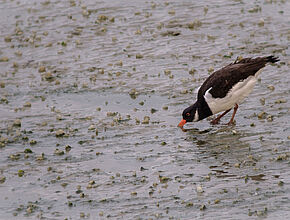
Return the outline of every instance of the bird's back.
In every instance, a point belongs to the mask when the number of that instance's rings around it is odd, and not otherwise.
[[[240,60],[236,60],[235,62],[230,64],[215,72],[210,76],[207,79],[200,88],[198,94],[198,99],[202,99],[205,94],[207,90],[211,88],[210,92],[213,98],[221,98],[225,97],[235,84],[239,83],[238,82],[246,80],[249,76],[253,76],[269,62],[274,63],[280,60],[273,56],[268,56],[269,57],[246,58]]]

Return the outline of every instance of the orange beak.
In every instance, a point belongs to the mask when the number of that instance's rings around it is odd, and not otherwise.
[[[186,123],[186,120],[184,119],[182,119],[178,125],[178,127],[179,127],[184,131],[183,127]]]

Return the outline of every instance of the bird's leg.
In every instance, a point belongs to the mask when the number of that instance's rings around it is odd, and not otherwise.
[[[227,110],[216,118],[210,122],[210,123],[214,125],[219,123],[220,119],[232,109],[229,109]]]
[[[233,120],[234,122],[234,118],[238,108],[238,106],[236,103],[234,109],[233,114],[230,120],[227,124],[228,125],[233,125],[234,124]]]

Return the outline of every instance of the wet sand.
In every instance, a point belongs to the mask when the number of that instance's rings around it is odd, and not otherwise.
[[[289,29],[290,1],[258,1],[254,2],[230,1],[206,1],[194,3],[190,1],[96,1],[6,1],[0,3],[0,153],[0,219],[244,219],[253,218],[285,219],[290,218],[290,181],[289,160],[290,156],[289,93],[290,80],[289,73]],[[238,56],[252,57],[274,55],[280,58],[280,63],[266,67],[252,93],[239,108],[236,117],[236,125],[231,127],[224,125],[230,119],[230,114],[223,119],[221,124],[213,126],[206,120],[185,126],[189,132],[182,132],[177,126],[184,108],[195,101],[197,89],[210,73],[234,61]]]

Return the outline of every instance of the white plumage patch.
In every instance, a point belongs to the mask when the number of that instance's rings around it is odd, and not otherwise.
[[[194,116],[194,120],[192,121],[197,122],[199,119],[198,110],[197,109]]]
[[[211,91],[212,87],[208,89],[205,93],[204,97],[207,103],[213,114],[230,109],[236,105],[234,104],[239,104],[244,101],[244,100],[252,91],[257,80],[258,75],[260,74],[261,70],[260,70],[254,75],[256,76],[250,76],[246,79],[243,81],[241,81],[234,85],[232,88],[224,98],[213,98],[211,94],[210,93],[210,89]]]

